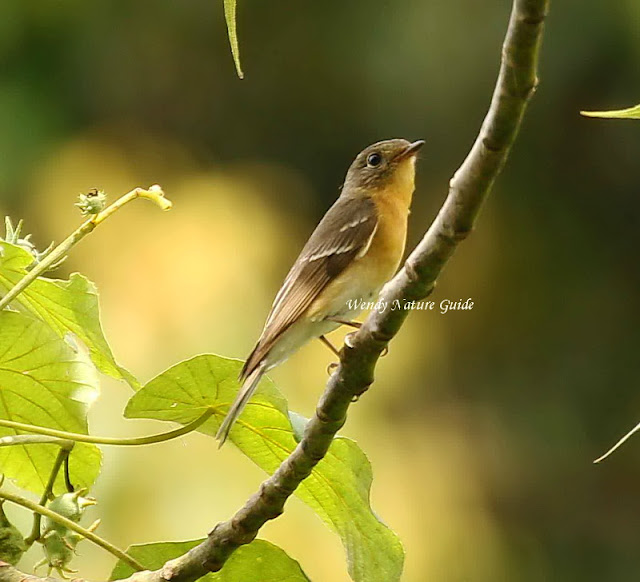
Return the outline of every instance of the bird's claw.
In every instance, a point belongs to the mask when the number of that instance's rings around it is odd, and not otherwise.
[[[327,367],[327,373],[330,377],[332,375],[336,368],[337,369],[339,365],[337,362],[331,362]]]

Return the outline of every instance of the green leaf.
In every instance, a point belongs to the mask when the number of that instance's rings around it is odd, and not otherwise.
[[[334,440],[327,455],[314,469],[311,475],[298,487],[296,494],[316,512],[330,528],[339,534],[347,553],[349,571],[352,578],[360,582],[392,582],[400,579],[404,557],[401,543],[393,531],[381,522],[371,509],[369,499],[372,473],[369,461],[355,442],[341,437]],[[124,414],[130,418],[152,418],[179,422],[185,424],[194,420],[208,407],[214,407],[217,413],[198,430],[213,437],[238,390],[237,378],[243,362],[212,355],[202,355],[175,365],[148,383],[130,399]],[[243,452],[270,475],[297,446],[287,412],[286,400],[269,379],[264,378],[255,394],[231,431],[230,438]],[[300,428],[302,420],[297,417],[296,423]]]
[[[237,0],[224,0],[224,11],[230,45],[238,77],[243,80],[244,74],[241,67],[236,22],[236,8]]]
[[[629,119],[640,119],[640,104],[627,109],[608,111],[582,111],[581,114],[588,117],[610,118]]]
[[[0,418],[13,421],[73,432],[87,433],[86,411],[98,394],[98,382],[95,368],[83,353],[58,336],[43,322],[25,314],[3,310],[0,314]],[[42,444],[0,447],[0,465],[2,472],[14,480],[22,487],[38,493],[43,491],[59,449],[56,445]],[[77,443],[70,456],[71,479],[74,485],[88,487],[94,482],[100,470],[101,456],[99,449],[93,445]],[[0,426],[0,436],[16,435],[18,431]],[[57,483],[62,487],[62,475]]]
[[[257,539],[235,551],[219,572],[206,575],[201,580],[209,582],[305,582],[309,580],[302,570],[298,562],[289,557],[283,550],[266,541]],[[205,540],[196,540],[180,542],[163,542],[131,546],[126,552],[149,570],[155,570],[160,568],[169,560],[177,558]],[[128,565],[120,560],[111,574],[110,580],[118,580],[132,575],[135,571]]]
[[[67,281],[39,277],[13,301],[12,306],[17,309],[31,313],[49,325],[61,338],[69,331],[81,339],[90,351],[92,361],[101,372],[118,379],[124,379],[135,389],[139,387],[138,381],[125,369],[118,365],[103,334],[100,321],[98,295],[94,284],[82,275],[74,272]],[[26,273],[33,260],[31,254],[17,246],[0,241],[0,293],[5,293],[17,283]]]

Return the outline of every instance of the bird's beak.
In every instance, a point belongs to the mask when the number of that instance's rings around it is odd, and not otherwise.
[[[418,150],[425,144],[425,140],[417,140],[411,144],[396,157],[396,160],[400,161],[417,155]]]

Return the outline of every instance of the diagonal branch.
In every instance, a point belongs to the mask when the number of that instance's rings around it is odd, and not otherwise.
[[[388,306],[423,299],[432,292],[438,275],[458,245],[471,231],[479,210],[504,164],[520,126],[527,104],[537,85],[537,60],[549,0],[514,0],[513,7],[503,48],[501,67],[490,107],[477,138],[469,154],[450,182],[449,194],[437,217],[422,240],[410,255],[404,266],[382,292],[381,298]],[[252,540],[265,522],[279,516],[288,498],[326,453],[334,436],[346,420],[346,412],[353,399],[366,391],[373,381],[375,366],[381,353],[399,330],[408,313],[406,309],[387,309],[372,312],[362,327],[342,350],[340,365],[331,377],[314,416],[307,425],[303,439],[291,455],[230,520],[217,525],[204,544],[194,550],[210,570],[217,571],[237,547]]]
[[[436,219],[397,275],[384,288],[381,297],[389,305],[423,299],[431,293],[438,276],[458,245],[471,231],[480,208],[505,162],[520,125],[527,104],[537,85],[536,71],[544,21],[549,0],[514,0],[507,32],[503,47],[501,67],[490,107],[471,151],[452,179],[448,196]],[[138,572],[127,580],[131,582],[191,582],[211,571],[218,571],[237,548],[252,541],[264,523],[281,515],[288,498],[325,455],[336,433],[345,422],[347,410],[353,399],[366,391],[373,381],[375,366],[381,353],[399,330],[408,313],[406,309],[387,309],[382,312],[372,312],[362,327],[342,349],[340,365],[330,378],[312,419],[308,422],[303,438],[293,452],[277,470],[230,520],[218,524],[203,543],[155,572]],[[3,577],[3,568],[0,564],[0,582],[15,580]]]

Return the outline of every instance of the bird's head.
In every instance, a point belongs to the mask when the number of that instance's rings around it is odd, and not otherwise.
[[[412,142],[402,139],[391,139],[372,144],[359,153],[350,167],[345,180],[344,189],[356,195],[361,194],[374,195],[389,188],[410,190],[409,195],[413,192],[415,171],[415,161],[418,150],[426,143],[422,140]]]

